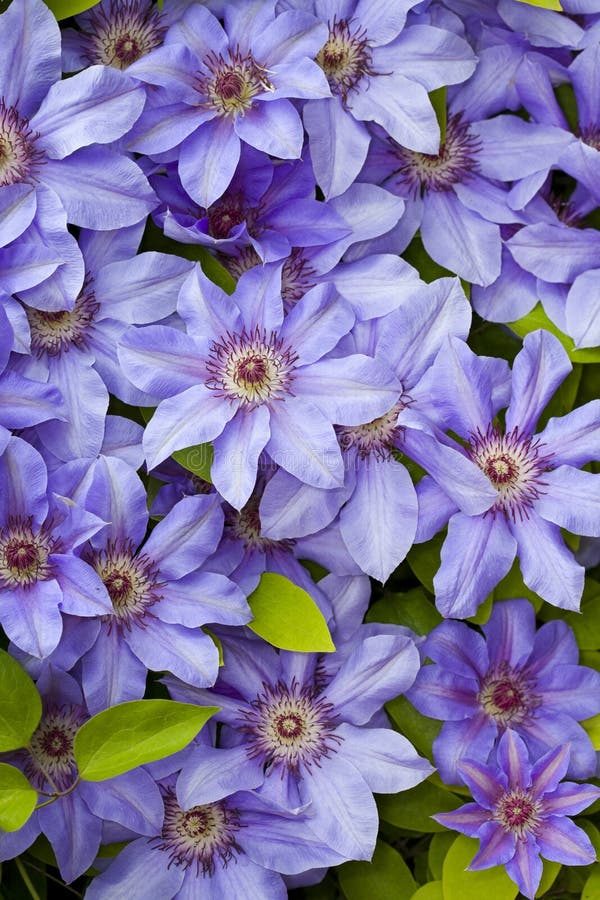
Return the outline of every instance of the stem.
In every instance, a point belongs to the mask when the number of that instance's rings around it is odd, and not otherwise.
[[[16,865],[21,877],[25,884],[28,890],[32,900],[41,900],[40,896],[34,886],[23,864],[17,856],[14,861]]]

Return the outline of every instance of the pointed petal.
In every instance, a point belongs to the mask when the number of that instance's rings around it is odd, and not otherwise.
[[[513,365],[511,402],[506,413],[506,431],[518,427],[521,434],[527,435],[533,432],[539,416],[558,387],[572,368],[566,352],[556,337],[547,331],[539,330],[525,336],[522,350],[518,353]]]
[[[410,789],[420,783],[434,771],[430,763],[418,755],[411,743],[402,735],[390,729],[365,727],[361,728],[343,722],[335,732],[345,740],[338,753],[350,762],[360,771],[371,790],[377,793],[394,793]]]
[[[256,481],[259,458],[270,438],[270,413],[267,405],[251,410],[240,409],[228,423],[223,431],[214,441],[214,458],[211,468],[211,478],[220,494],[236,509],[241,510],[250,497]]]
[[[62,159],[80,148],[93,143],[107,144],[118,139],[128,131],[140,115],[145,101],[144,89],[117,69],[98,65],[52,85],[35,116],[31,120],[31,128],[41,134],[40,142],[50,157],[54,159]]]
[[[527,519],[510,522],[510,528],[518,544],[518,552],[521,570],[525,584],[532,590],[554,605],[566,609],[578,610],[583,590],[584,570],[575,560],[570,550],[566,548],[557,526],[546,521],[533,512]]]
[[[205,123],[182,142],[179,153],[179,175],[184,188],[192,198],[204,208],[210,207],[224,192],[230,184],[240,157],[240,141],[227,118],[217,118]]]
[[[515,557],[517,545],[509,530],[503,517],[492,514],[484,516],[468,517],[458,512],[449,522],[448,535],[442,547],[440,568],[434,579],[437,607],[442,615],[463,618],[474,614],[490,592],[509,571]]]

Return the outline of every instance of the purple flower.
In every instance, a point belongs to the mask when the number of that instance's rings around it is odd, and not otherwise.
[[[192,264],[175,256],[152,252],[135,254],[144,225],[106,232],[81,231],[79,240],[86,267],[85,281],[72,309],[47,310],[40,308],[46,285],[28,291],[23,306],[27,319],[25,326],[29,333],[29,354],[15,359],[14,366],[20,373],[40,379],[58,388],[65,402],[67,421],[47,425],[37,430],[41,441],[53,454],[64,460],[96,457],[102,444],[109,391],[125,402],[135,405],[149,405],[153,399],[129,385],[123,377],[117,360],[116,343],[131,323],[145,324],[165,318],[175,311],[178,292]],[[80,401],[85,392],[85,405]]]
[[[384,6],[363,0],[320,0],[314,3],[315,10],[328,24],[329,33],[316,58],[326,75],[333,97],[305,103],[304,119],[317,181],[327,198],[341,194],[353,183],[364,162],[371,139],[366,122],[376,121],[398,144],[420,153],[436,153],[440,137],[439,127],[427,92],[444,84],[462,81],[473,72],[475,61],[471,48],[464,40],[444,30],[425,25],[404,29],[407,11],[416,4],[411,0],[392,0]]]
[[[0,18],[0,35],[4,50],[0,67],[0,140],[11,152],[3,155],[0,165],[0,196],[5,195],[13,211],[8,224],[15,238],[31,224],[37,200],[55,205],[57,194],[69,222],[76,225],[103,230],[132,224],[144,218],[155,204],[154,195],[137,164],[128,158],[98,144],[108,144],[122,137],[139,117],[146,96],[142,88],[122,73],[102,66],[94,66],[64,81],[60,80],[60,32],[55,17],[40,0],[24,0],[7,8]]]
[[[322,97],[330,94],[325,77],[313,59],[325,37],[325,28],[312,16],[304,12],[289,10],[275,17],[272,1],[227,7],[224,14],[225,29],[205,7],[194,3],[167,34],[164,45],[141,58],[128,69],[128,74],[145,82],[161,86],[162,90],[154,93],[133,134],[129,146],[140,152],[154,154],[179,146],[179,174],[185,190],[200,205],[207,208],[222,194],[231,181],[240,157],[241,141],[281,159],[300,158],[304,132],[299,115],[289,98]]]
[[[427,761],[419,757],[407,739],[384,725],[384,719],[371,720],[380,713],[383,703],[405,690],[412,682],[419,662],[416,648],[403,629],[390,626],[359,626],[344,640],[338,640],[338,651],[325,659],[317,654],[279,653],[260,640],[222,637],[225,662],[214,690],[204,691],[187,687],[168,678],[169,691],[179,700],[216,703],[222,708],[215,718],[223,723],[220,743],[229,749],[230,769],[245,771],[265,803],[290,815],[306,811],[310,828],[324,844],[347,859],[369,859],[373,853],[379,821],[371,792],[395,793],[420,783],[433,771]],[[216,770],[222,771],[222,762],[197,750],[184,764],[176,790],[183,807],[200,802],[207,783],[215,784]]]
[[[418,228],[428,254],[440,264],[475,284],[488,285],[495,281],[500,272],[502,246],[499,225],[503,223],[520,223],[524,217],[510,205],[509,189],[501,182],[511,182],[524,176],[547,172],[573,138],[559,128],[526,122],[516,116],[503,115],[484,121],[471,121],[470,109],[452,109],[443,143],[438,154],[418,152],[400,145],[379,129],[360,180],[377,182],[405,199],[406,214],[390,235],[371,246],[400,253],[408,244]]]
[[[384,413],[398,396],[400,384],[386,367],[363,353],[331,359],[328,355],[353,324],[353,314],[328,286],[318,286],[303,297],[285,319],[283,314],[280,268],[254,268],[243,274],[232,297],[207,280],[198,267],[190,275],[181,292],[178,310],[187,326],[187,334],[161,325],[127,331],[120,344],[119,357],[126,375],[138,387],[162,400],[145,430],[144,445],[150,469],[168,457],[175,450],[214,440],[215,455],[211,470],[212,481],[225,499],[238,510],[247,502],[255,483],[259,455],[264,449],[274,461],[306,483],[328,488],[340,486],[343,478],[343,462],[332,423],[355,425]]]
[[[72,552],[104,525],[103,520],[57,495],[47,491],[48,478],[45,464],[40,454],[22,439],[11,436],[0,459],[0,621],[8,637],[22,650],[38,658],[46,657],[58,646],[63,630],[62,612],[73,616],[92,617],[104,615],[110,610],[110,603],[98,574]]]
[[[465,756],[486,764],[497,738],[509,727],[524,740],[531,755],[536,758],[562,742],[570,741],[571,753],[568,774],[576,778],[590,777],[596,771],[596,755],[588,735],[577,722],[600,713],[600,673],[578,664],[578,648],[572,631],[562,620],[551,621],[535,631],[535,612],[529,601],[516,599],[495,604],[488,622],[482,628],[484,638],[464,623],[444,621],[430,634],[421,649],[435,664],[422,666],[408,697],[424,715],[445,720],[440,733],[434,744],[434,758],[441,777],[449,783],[458,783],[457,766]]]
[[[95,712],[115,703],[142,697],[145,689],[147,669],[172,672],[188,683],[203,687],[214,683],[218,670],[218,651],[211,638],[200,629],[203,624],[215,622],[231,625],[245,624],[251,617],[245,598],[238,587],[222,575],[200,570],[207,557],[215,548],[222,534],[223,518],[216,495],[182,498],[154,528],[148,538],[144,540],[149,518],[146,505],[146,491],[134,470],[121,460],[102,456],[92,467],[75,494],[77,500],[81,495],[86,506],[109,524],[92,537],[82,552],[83,557],[101,580],[110,603],[110,614],[103,617],[95,643],[83,657],[81,666],[83,690],[89,707]]]
[[[576,534],[596,536],[600,533],[600,478],[577,468],[598,456],[600,401],[593,401],[560,418],[552,418],[541,432],[535,433],[536,423],[551,397],[572,367],[559,341],[547,331],[529,333],[513,365],[512,379],[504,360],[475,356],[465,344],[451,337],[429,372],[432,402],[429,412],[467,442],[463,451],[487,477],[497,492],[496,502],[481,516],[466,516],[445,496],[448,487],[440,480],[441,489],[428,477],[418,484],[420,522],[417,540],[427,540],[450,519],[441,555],[441,566],[434,579],[437,605],[444,616],[464,617],[474,614],[479,604],[508,572],[518,554],[524,583],[547,601],[561,608],[578,609],[583,588],[584,569],[577,564],[561,537],[560,527]],[[498,411],[507,405],[504,428],[497,421]]]
[[[458,768],[475,801],[452,812],[432,816],[435,820],[466,835],[480,839],[480,848],[468,868],[473,871],[503,864],[509,876],[529,900],[533,900],[542,876],[541,854],[547,859],[569,865],[586,865],[595,861],[596,854],[587,834],[573,823],[568,816],[580,812],[600,796],[600,789],[592,785],[580,785],[573,782],[560,782],[567,772],[569,760],[569,744],[558,746],[537,760],[529,758],[525,744],[517,734],[508,729],[499,742],[496,766],[486,766],[474,760],[464,760]]]
[[[467,335],[471,317],[470,308],[457,279],[440,279],[428,285],[410,277],[402,284],[396,277],[389,289],[395,296],[395,309],[387,315],[357,324],[351,335],[351,348],[359,352],[369,353],[393,369],[403,388],[385,413],[374,420],[336,429],[345,464],[344,490],[320,492],[309,486],[293,485],[293,476],[279,472],[269,485],[261,508],[267,537],[289,538],[308,533],[304,530],[311,522],[323,529],[340,509],[339,530],[347,551],[364,572],[384,582],[405,557],[413,542],[417,527],[417,497],[408,469],[395,457],[403,452],[450,488],[459,507],[469,515],[485,511],[494,500],[490,485],[472,463],[446,444],[444,436],[438,437],[429,421],[420,414],[422,398],[429,398],[430,388],[419,386],[447,334]],[[342,289],[352,281],[353,265],[347,279],[343,278],[343,267],[338,268]],[[386,270],[384,266],[377,285],[385,296]]]
[[[0,832],[0,860],[10,859],[26,850],[42,832],[50,841],[62,876],[66,882],[71,882],[89,868],[97,855],[102,838],[104,821],[108,820],[140,834],[152,836],[160,826],[162,811],[161,797],[154,781],[144,769],[138,768],[123,775],[96,783],[80,781],[73,752],[73,743],[77,730],[90,718],[79,685],[73,677],[46,664],[37,684],[43,699],[43,714],[27,748],[10,755],[9,761],[23,770],[35,789],[55,800],[41,804],[20,831],[10,833]]]

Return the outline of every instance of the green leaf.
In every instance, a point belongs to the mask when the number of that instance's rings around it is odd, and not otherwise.
[[[580,723],[588,735],[592,743],[595,750],[600,750],[600,714],[595,716],[580,722]]]
[[[13,750],[27,745],[40,720],[42,712],[41,698],[32,680],[15,659],[0,649],[0,752]]]
[[[78,14],[96,5],[99,0],[71,0],[43,0],[54,14],[57,20],[65,19]]]
[[[432,745],[441,728],[442,722],[425,716],[418,712],[404,696],[400,696],[385,704],[386,711],[399,731],[409,739],[419,752],[432,760]]]
[[[426,780],[414,788],[395,795],[382,795],[377,798],[377,803],[381,818],[394,826],[412,831],[431,833],[446,831],[445,827],[435,821],[431,816],[438,813],[453,811],[464,803],[464,799],[448,791],[437,787]]]
[[[440,144],[443,144],[446,135],[447,115],[447,100],[446,96],[447,92],[446,85],[434,90],[429,93],[429,98],[435,112],[440,129]]]
[[[74,754],[81,778],[88,781],[101,781],[125,773],[139,766],[168,756],[182,749],[196,736],[208,719],[218,711],[218,707],[204,707],[162,699],[128,701],[102,711],[83,724],[75,736],[74,745]]]
[[[576,350],[573,340],[558,329],[554,323],[549,319],[539,302],[528,315],[515,322],[508,323],[508,327],[517,333],[520,337],[524,337],[529,333],[541,328],[550,332],[558,338],[567,352],[572,362],[579,363],[595,363],[600,362],[600,347]]]
[[[404,593],[387,594],[371,606],[366,616],[366,622],[377,622],[402,625],[410,628],[418,634],[423,635],[429,634],[443,619],[422,588],[416,588]]]
[[[543,599],[533,592],[524,584],[520,570],[518,560],[515,560],[509,572],[500,582],[493,591],[492,596],[494,601],[519,597],[530,599],[537,612],[543,604]]]
[[[449,850],[444,860],[442,880],[444,900],[481,900],[486,897],[495,900],[514,900],[518,893],[518,887],[508,876],[503,868],[499,866],[479,871],[466,871],[467,867],[474,857],[479,847],[479,841],[460,834]]]
[[[383,842],[378,842],[371,862],[349,862],[342,865],[337,870],[339,882],[347,900],[374,900],[374,898],[394,898],[394,900],[409,900],[418,886],[402,856],[391,846]]]
[[[564,620],[573,630],[578,644],[582,651],[600,650],[600,583],[589,577],[586,579],[579,613],[571,611],[562,611],[545,603],[539,612],[541,618],[547,621],[559,618]]]
[[[19,769],[4,763],[0,763],[0,828],[7,832],[17,831],[27,822],[35,808],[37,801],[37,792],[31,785],[25,776]]]
[[[436,262],[430,257],[425,249],[419,234],[417,234],[402,254],[403,258],[417,269],[422,279],[428,283],[433,281],[438,278],[442,277],[451,276],[455,277],[453,273]]]
[[[199,262],[204,273],[210,280],[230,295],[235,291],[236,281],[224,267],[210,252],[207,248],[194,244],[184,244],[167,237],[149,218],[142,241],[140,251],[153,250],[178,256],[193,261]]]
[[[436,881],[430,882],[422,886],[412,895],[411,900],[444,900],[442,885],[442,881]]]
[[[213,451],[213,447],[211,443],[205,443],[180,450],[172,453],[173,458],[186,469],[205,481],[212,483],[210,473],[214,455]]]
[[[548,860],[543,860],[543,869],[541,881],[534,898],[542,898],[555,881],[562,866],[560,863]]]
[[[413,545],[407,556],[407,561],[412,571],[418,579],[430,593],[434,594],[433,579],[440,565],[440,558],[441,548],[446,536],[446,532],[444,529],[427,542]]]
[[[562,7],[559,0],[519,0],[519,2],[525,3],[531,5],[547,9],[562,12]]]
[[[442,880],[443,863],[447,853],[454,841],[456,836],[454,832],[444,831],[433,835],[429,846],[428,855],[428,863],[431,874],[435,880]]]
[[[600,896],[600,868],[595,868],[590,876],[585,883],[581,896],[581,900],[597,900]]]
[[[282,575],[269,572],[262,574],[258,588],[247,598],[255,619],[247,625],[250,629],[272,645],[281,649],[303,652],[333,652],[335,648],[324,617],[309,594]]]

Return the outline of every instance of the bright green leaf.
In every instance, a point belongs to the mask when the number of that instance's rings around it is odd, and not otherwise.
[[[558,338],[567,352],[572,362],[579,363],[595,363],[600,362],[600,347],[576,350],[573,340],[558,329],[549,318],[539,302],[528,315],[513,323],[507,325],[522,338],[529,333],[541,328],[550,332]]]
[[[95,6],[99,0],[71,0],[43,0],[54,14],[57,20],[65,19],[77,15],[82,12]]]
[[[594,869],[584,886],[581,895],[581,900],[597,900],[600,896],[600,867]]]
[[[4,763],[0,763],[0,828],[8,832],[16,831],[24,825],[30,817],[37,803],[37,792],[31,785],[25,776],[19,769]]]
[[[393,898],[393,900],[409,900],[418,887],[405,861],[398,851],[386,843],[378,842],[371,862],[348,862],[339,867],[337,871],[340,885],[347,900],[375,900],[375,898]]]
[[[464,799],[448,791],[437,787],[426,780],[414,788],[395,795],[382,795],[377,798],[378,808],[382,819],[399,828],[420,832],[441,832],[447,829],[430,817],[434,814],[453,811],[464,803]]]
[[[211,482],[211,478],[210,473],[213,460],[213,448],[211,443],[206,443],[173,452],[172,456],[178,463],[198,477],[207,482]]]
[[[583,721],[580,723],[588,735],[593,745],[595,750],[600,750],[600,714]]]
[[[562,11],[562,7],[559,0],[519,0],[519,2],[525,3],[534,6],[556,11]]]
[[[428,855],[428,863],[431,874],[435,880],[441,880],[444,860],[447,853],[456,838],[456,834],[445,829],[444,831],[433,835],[429,846]]]
[[[308,593],[280,574],[266,572],[261,577],[259,585],[247,599],[255,619],[247,625],[250,629],[272,645],[281,649],[303,652],[330,652],[335,650],[325,619],[312,598]]]
[[[412,895],[411,900],[444,900],[443,894],[442,883],[441,881],[433,881],[422,886]]]
[[[541,881],[534,898],[542,898],[555,881],[562,866],[560,863],[548,860],[543,860],[543,869]]]
[[[441,728],[442,722],[425,716],[418,712],[404,696],[400,696],[385,704],[386,711],[399,731],[408,738],[420,753],[432,760],[432,745]]]
[[[444,860],[442,881],[444,900],[481,900],[486,897],[495,900],[514,900],[518,893],[518,887],[508,876],[503,867],[497,866],[479,871],[467,871],[467,867],[474,857],[479,847],[478,840],[459,835],[449,850]]]
[[[218,707],[204,707],[162,699],[152,699],[126,702],[111,707],[97,714],[81,726],[74,739],[74,753],[81,778],[88,781],[100,781],[122,774],[139,766],[168,756],[182,749],[196,736],[208,719],[218,711]]]
[[[42,712],[41,698],[32,680],[15,659],[0,649],[0,752],[13,750],[27,745],[40,720]]]

